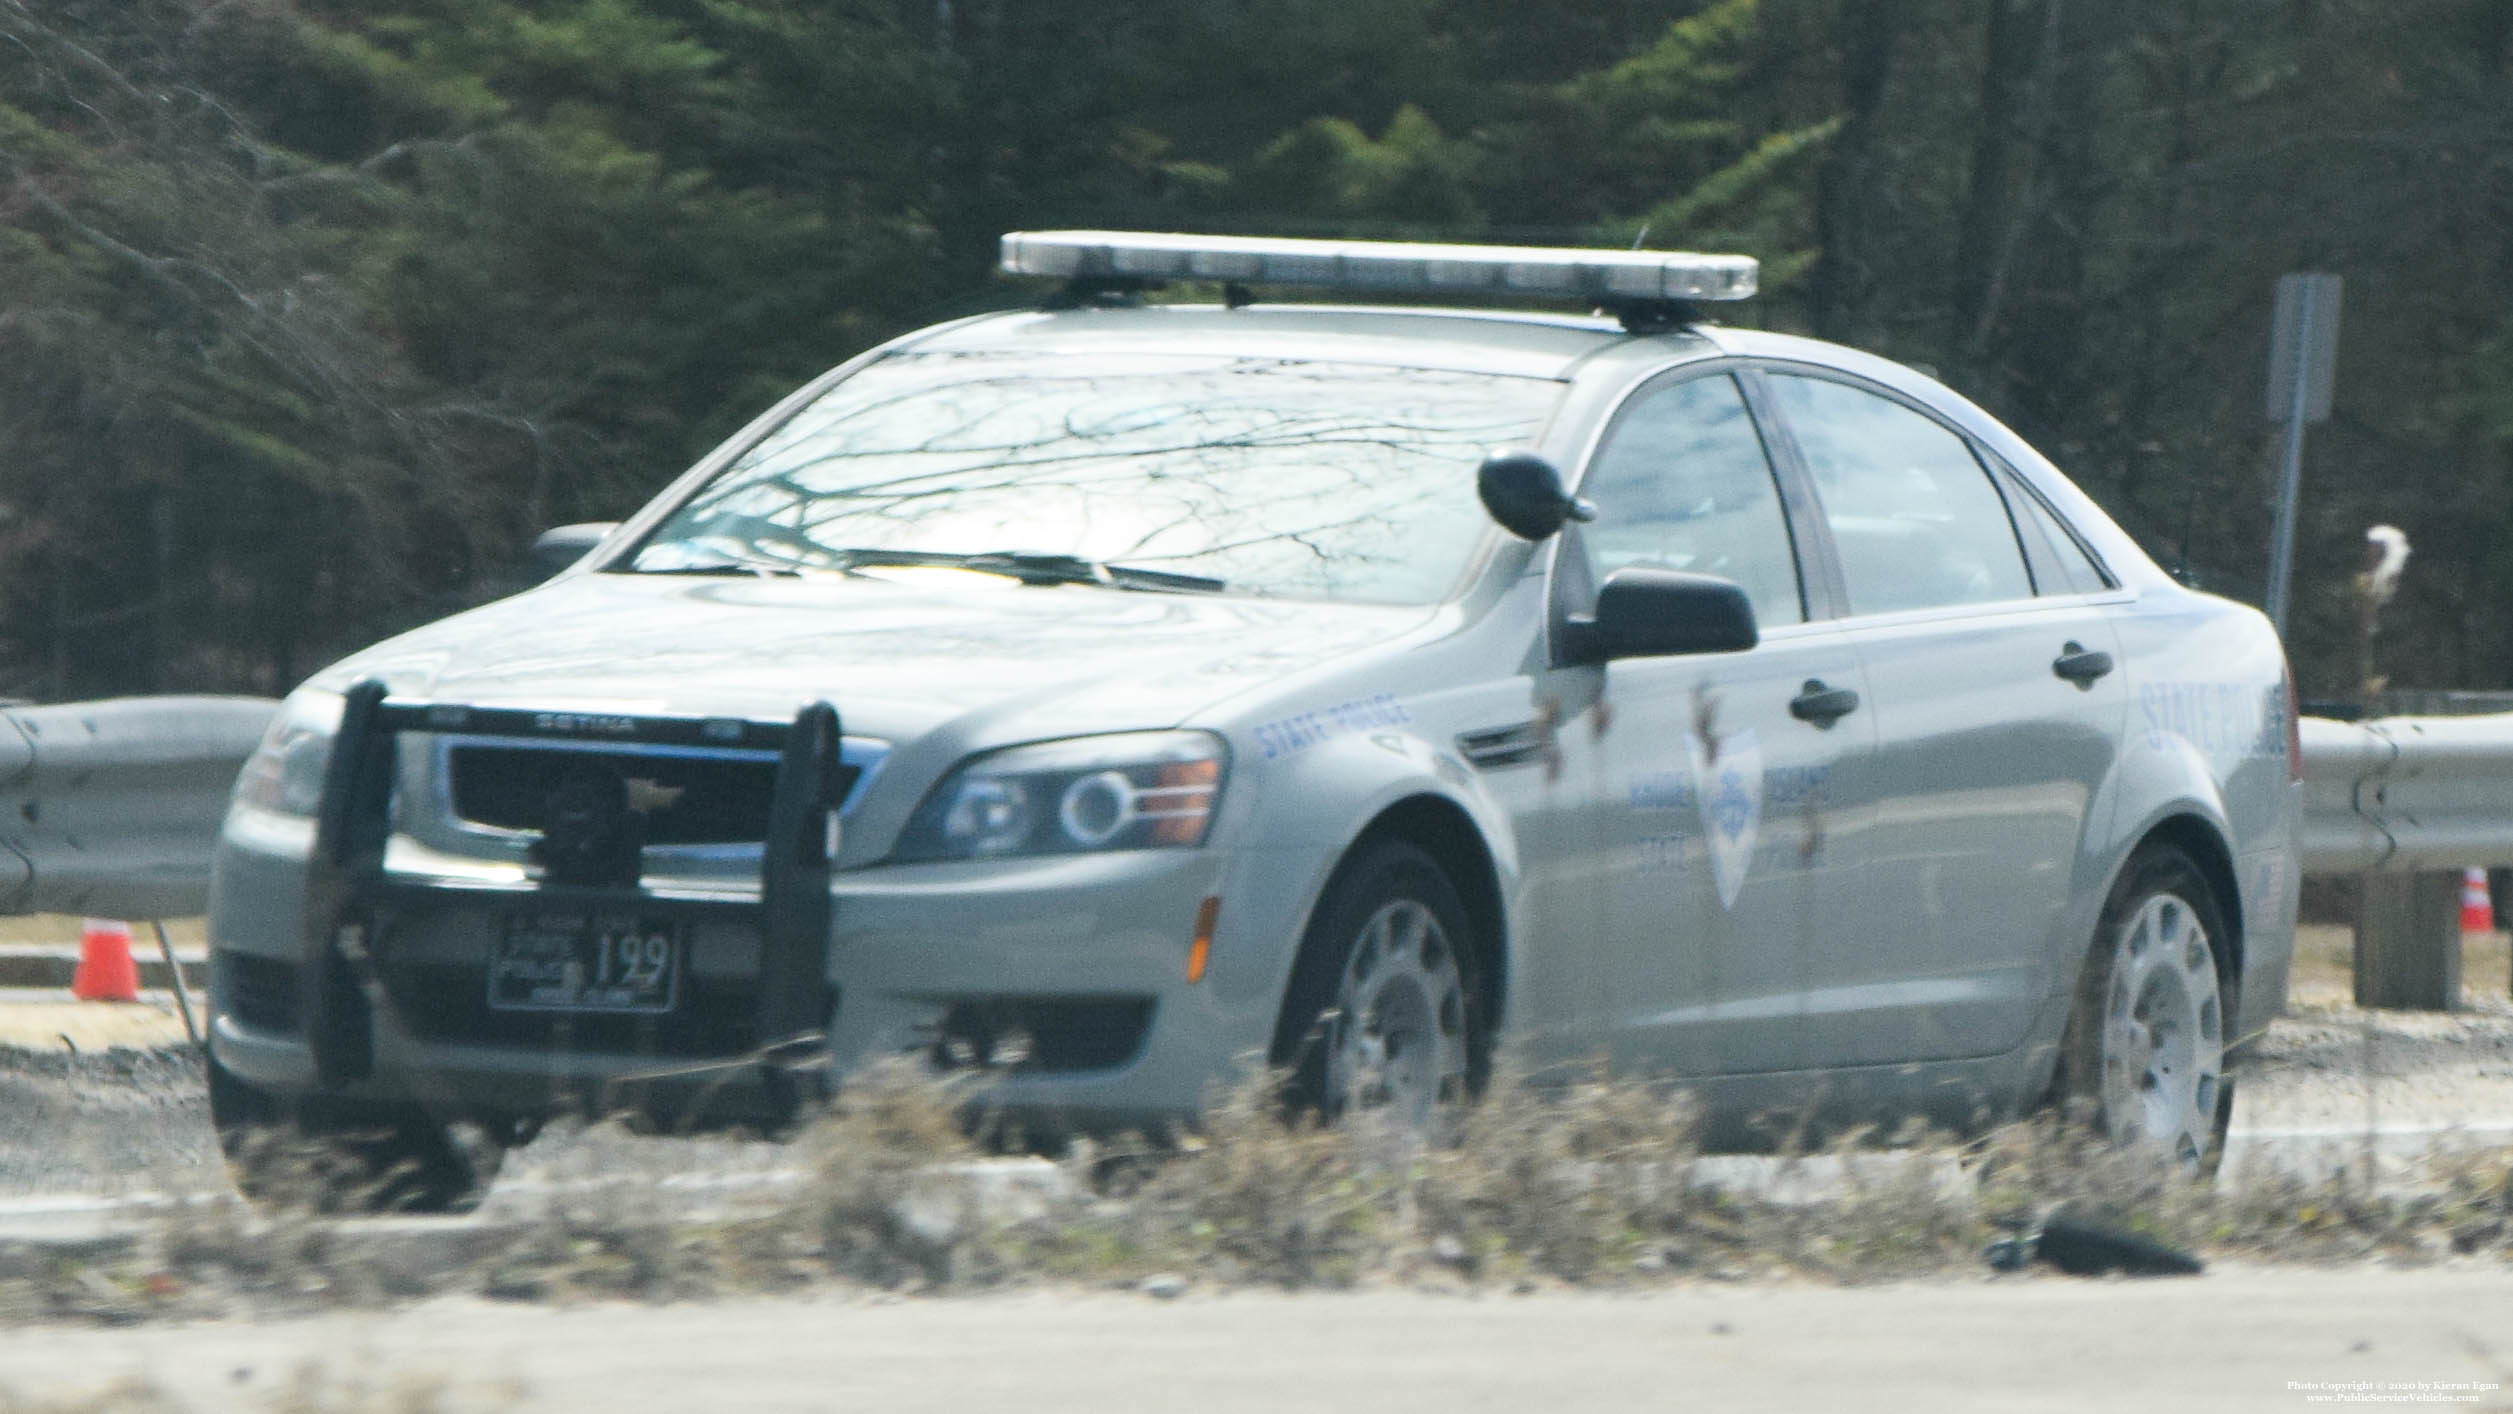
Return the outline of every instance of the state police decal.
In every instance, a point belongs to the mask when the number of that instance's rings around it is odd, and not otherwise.
[[[1763,802],[1763,769],[1756,732],[1748,729],[1721,736],[1714,747],[1697,733],[1687,737],[1705,832],[1705,844],[1722,907],[1732,909],[1745,881],[1758,838]]]

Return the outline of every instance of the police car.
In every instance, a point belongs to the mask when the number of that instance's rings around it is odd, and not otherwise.
[[[1981,410],[1914,370],[1828,343],[1719,325],[1705,311],[1755,290],[1750,259],[1684,254],[1059,232],[1006,236],[1003,268],[1060,282],[1041,307],[925,328],[844,364],[771,409],[625,523],[550,536],[571,565],[535,589],[360,651],[297,690],[241,778],[215,860],[211,1058],[215,1119],[239,1160],[273,1134],[327,1136],[421,1207],[467,1202],[501,1152],[555,1113],[624,1110],[666,1126],[775,1122],[868,1058],[905,1052],[982,1075],[986,1102],[1038,1126],[1174,1123],[1253,1063],[1286,1071],[1296,1100],[1430,1121],[1505,1064],[1537,1075],[1596,1063],[1693,1087],[1718,1137],[1913,1113],[1967,1127],[2075,1096],[2116,1136],[2204,1166],[2229,1113],[2226,1057],[2282,1005],[2298,888],[2296,720],[2279,640],[2257,612],[2177,586],[2045,459]],[[1398,307],[1276,303],[1300,288],[1397,297]],[[1180,283],[1224,292],[1215,306],[1146,299]]]

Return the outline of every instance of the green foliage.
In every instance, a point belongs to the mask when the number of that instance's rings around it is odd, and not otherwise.
[[[2365,523],[2403,524],[2419,550],[2383,645],[2394,681],[2481,686],[2513,677],[2513,624],[2462,614],[2454,595],[2513,593],[2513,131],[2513,11],[2497,0],[2189,0],[2144,7],[1934,0],[1884,7],[1837,0],[1342,0],[950,0],[288,0],[79,0],[0,9],[0,438],[0,693],[283,686],[334,651],[511,586],[520,545],[546,523],[622,512],[785,388],[894,331],[1023,296],[988,283],[1001,230],[1061,224],[1728,248],[1761,256],[1767,297],[1740,317],[1851,339],[1930,366],[2033,437],[2165,560],[2242,593],[2265,562],[2259,377],[2271,280],[2282,269],[2334,269],[2350,280],[2338,419],[2314,438],[2295,651],[2307,693],[2347,668],[2346,574]]]
[[[1406,104],[1392,117],[1382,138],[1373,141],[1357,124],[1340,117],[1315,117],[1277,139],[1258,155],[1238,182],[1238,192],[1256,208],[1376,223],[1392,222],[1436,228],[1471,229],[1481,223],[1471,185],[1474,156],[1470,148],[1448,140],[1421,109]]]

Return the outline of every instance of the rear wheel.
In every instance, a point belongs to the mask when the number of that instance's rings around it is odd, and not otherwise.
[[[1429,1129],[1473,1094],[1486,1065],[1481,979],[1471,945],[1471,925],[1454,882],[1429,854],[1403,841],[1380,839],[1350,856],[1327,887],[1306,931],[1277,1032],[1274,1060],[1291,1069],[1290,1101],[1331,1118],[1353,1107],[1379,1111],[1404,1128]]]
[[[289,1101],[246,1083],[221,1066],[213,1053],[207,1062],[210,1112],[223,1156],[239,1192],[257,1205],[310,1207],[329,1212],[462,1213],[478,1207],[503,1157],[504,1145],[488,1135],[459,1134],[415,1104],[359,1104],[318,1098]]]
[[[2195,1174],[2211,1173],[2221,1153],[2231,1100],[2225,1073],[2227,1014],[2231,990],[2226,953],[2228,934],[2213,890],[2190,856],[2174,846],[2153,844],[2134,856],[2107,900],[2076,996],[2061,1057],[2063,1096],[2092,1106],[2096,1121],[2115,1142],[2160,1153]]]

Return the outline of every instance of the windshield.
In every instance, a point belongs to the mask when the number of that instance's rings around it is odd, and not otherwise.
[[[1534,441],[1563,386],[1551,380],[1443,370],[1248,357],[1060,351],[1052,353],[899,353],[873,363],[798,412],[680,507],[644,542],[627,567],[644,572],[847,570],[884,563],[880,551],[982,556],[1029,552],[1218,581],[1228,592],[1400,603],[1431,603],[1451,593],[1490,524],[1476,498],[1473,470],[1490,448]],[[1162,587],[1143,576],[1126,587]]]

